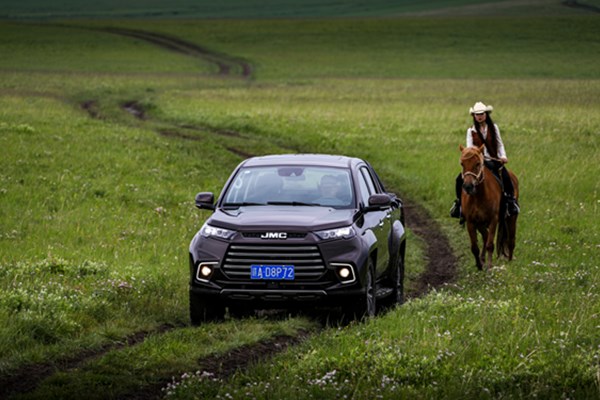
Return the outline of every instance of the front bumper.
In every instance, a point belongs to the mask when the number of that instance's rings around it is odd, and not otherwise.
[[[300,240],[272,241],[240,237],[229,242],[216,239],[196,237],[190,246],[190,291],[227,305],[243,303],[255,307],[276,307],[309,304],[328,306],[343,305],[350,297],[354,297],[363,292],[364,267],[367,263],[368,251],[359,237],[328,241],[321,241],[310,233]],[[297,279],[292,281],[250,280],[250,263],[273,264],[295,263],[290,260],[308,248],[318,251],[318,260],[306,267],[312,272],[306,274],[300,265],[297,269]],[[241,260],[231,256],[233,247],[237,258],[239,248],[251,248],[256,245],[260,251],[254,252],[252,261]],[[353,277],[344,279],[339,276],[340,265],[348,266],[352,269]],[[212,271],[208,279],[198,274],[199,267],[210,263]],[[286,259],[278,259],[287,255],[277,250],[281,248],[295,248],[301,249]],[[276,256],[266,252],[265,249],[271,249]]]
[[[294,290],[287,289],[283,290],[273,289],[222,289],[218,290],[210,289],[200,286],[190,285],[190,291],[201,295],[209,301],[212,299],[224,305],[238,305],[242,304],[248,306],[258,308],[294,307],[306,305],[315,306],[341,306],[348,304],[348,300],[364,292],[364,289],[354,284],[352,288],[347,287],[342,290],[333,291],[321,290]]]

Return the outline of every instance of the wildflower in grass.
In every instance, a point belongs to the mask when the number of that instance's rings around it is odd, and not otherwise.
[[[536,261],[532,261],[531,264],[534,266],[544,266],[544,264],[540,262]]]
[[[381,386],[382,388],[389,384],[389,383],[394,382],[388,376],[384,374],[381,379]]]
[[[214,382],[219,382],[219,379],[215,378],[213,373],[206,371],[197,371],[194,373],[183,373],[179,379],[172,377],[172,382],[168,383],[166,387],[162,388],[161,390],[165,395],[165,397],[173,396],[183,389],[190,387],[194,387],[194,385],[198,383],[207,381]]]
[[[132,289],[133,287],[132,285],[125,281],[121,281],[118,285],[118,288],[123,289]]]
[[[335,377],[337,373],[337,372],[334,368],[334,370],[327,372],[323,377],[312,380],[307,381],[311,385],[322,387],[327,386],[325,385],[331,384],[335,385]]]

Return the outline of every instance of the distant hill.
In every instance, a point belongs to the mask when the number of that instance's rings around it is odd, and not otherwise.
[[[99,0],[92,2],[80,0],[63,0],[57,3],[45,0],[0,0],[0,19],[23,19],[30,20],[88,18],[100,19],[105,18],[195,18],[218,19],[306,18],[357,17],[441,16],[454,16],[517,15],[528,16],[600,13],[600,0],[421,0],[233,0],[147,0],[143,2],[136,0]]]

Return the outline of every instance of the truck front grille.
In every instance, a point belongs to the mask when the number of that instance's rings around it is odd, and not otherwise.
[[[295,273],[295,281],[313,281],[319,279],[326,271],[325,263],[316,245],[289,245],[267,244],[231,244],[228,250],[222,267],[223,271],[230,279],[239,280],[250,280],[250,266],[254,264],[273,265],[294,265]]]

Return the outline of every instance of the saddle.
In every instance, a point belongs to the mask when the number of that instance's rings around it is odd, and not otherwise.
[[[503,164],[498,161],[490,160],[485,160],[484,163],[485,167],[489,169],[493,174],[500,186],[503,193],[504,193],[504,185],[502,177],[502,169],[504,168]]]

